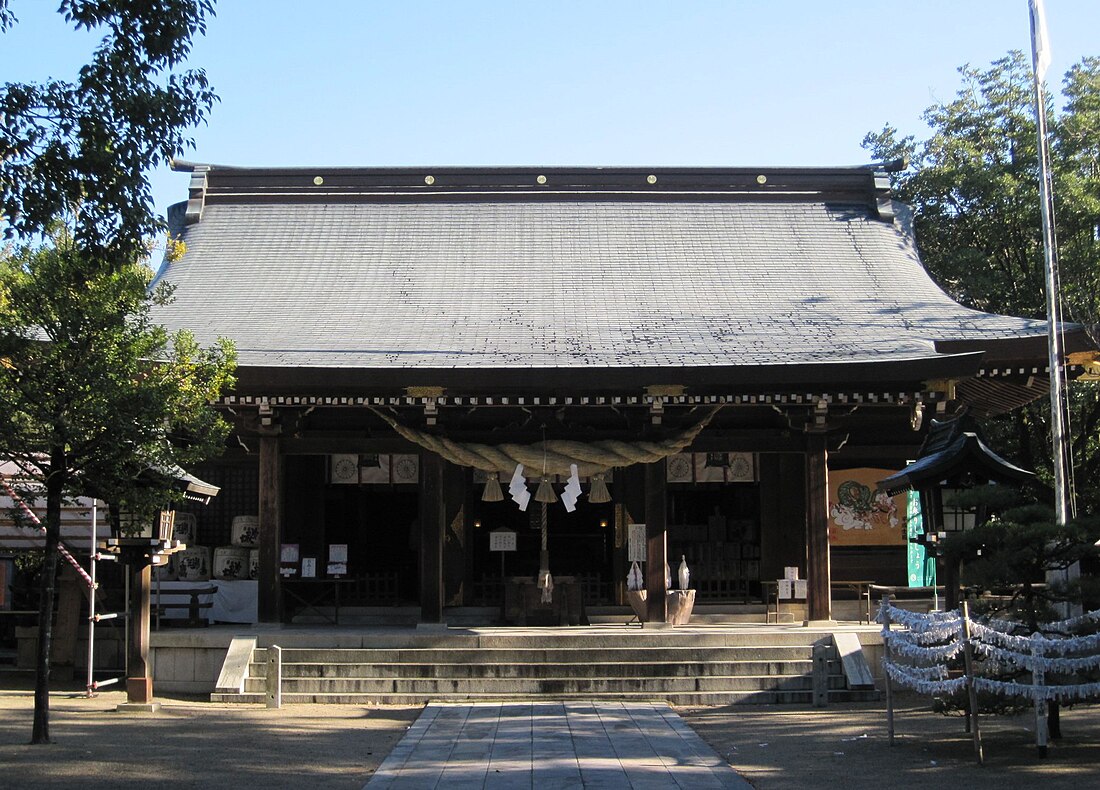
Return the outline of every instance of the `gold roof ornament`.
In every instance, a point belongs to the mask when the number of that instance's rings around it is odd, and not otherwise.
[[[1071,353],[1067,355],[1067,361],[1070,365],[1082,367],[1084,371],[1081,375],[1077,376],[1076,380],[1081,381],[1100,381],[1100,352],[1094,351],[1084,351]]]

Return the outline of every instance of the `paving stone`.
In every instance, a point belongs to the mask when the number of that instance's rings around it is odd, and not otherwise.
[[[658,703],[572,702],[523,703],[430,704],[366,786],[372,790],[429,790],[436,787],[442,790],[571,790],[580,786],[590,790],[663,790],[670,788],[749,790],[749,786],[666,705]]]

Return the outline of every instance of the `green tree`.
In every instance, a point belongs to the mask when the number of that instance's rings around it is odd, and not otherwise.
[[[961,566],[960,578],[963,585],[980,593],[988,591],[997,597],[979,602],[983,610],[1020,622],[1028,634],[1041,630],[1039,624],[1064,617],[1062,603],[1077,604],[1090,610],[1100,607],[1100,579],[1083,578],[1064,583],[1048,581],[1060,577],[1063,571],[1096,554],[1095,542],[1100,538],[1100,521],[1094,517],[1073,519],[1063,526],[1056,523],[1053,510],[1045,505],[1022,503],[1021,498],[995,518],[972,529],[950,535],[944,544],[944,562]],[[1004,496],[995,486],[988,491],[977,491],[980,496]]]
[[[963,85],[953,100],[934,104],[922,115],[931,130],[926,140],[900,136],[893,125],[866,136],[863,143],[876,159],[908,158],[912,167],[892,177],[896,196],[913,207],[917,243],[925,266],[942,288],[963,304],[990,312],[1045,318],[1045,288],[1038,181],[1037,138],[1030,62],[1014,51],[985,69],[962,66]],[[1095,331],[1100,311],[1100,87],[1100,58],[1088,57],[1068,71],[1061,90],[1066,102],[1060,113],[1048,107],[1064,314],[1091,327],[1094,342],[1100,343],[1100,332]],[[1095,384],[1074,382],[1070,390],[1073,454],[1081,499],[1090,511],[1100,510],[1100,393]],[[1005,454],[1052,480],[1048,404],[1042,401],[982,425],[988,438]]]
[[[204,120],[216,99],[202,70],[178,70],[189,54],[192,37],[205,32],[206,18],[214,15],[214,0],[159,0],[155,4],[124,0],[60,0],[59,13],[78,30],[106,30],[92,58],[72,80],[0,84],[0,222],[7,238],[41,236],[60,216],[69,218],[77,244],[97,257],[125,264],[141,253],[143,240],[156,236],[162,223],[154,213],[147,172],[192,145],[185,132]],[[0,0],[0,34],[18,22],[7,0]]]
[[[46,498],[46,538],[41,587],[33,743],[49,742],[48,690],[49,656],[62,502],[68,498],[90,494],[147,515],[176,495],[168,485],[158,488],[136,482],[143,472],[190,464],[220,452],[229,428],[210,404],[232,383],[235,354],[228,340],[204,350],[184,331],[171,336],[150,320],[151,306],[171,297],[163,286],[150,290],[151,272],[140,259],[121,265],[91,259],[66,235],[56,235],[52,244],[38,248],[24,248],[0,260],[0,414],[0,454],[16,463],[33,485],[23,495]]]
[[[1065,614],[1064,604],[1077,604],[1090,611],[1100,607],[1100,577],[1085,575],[1068,582],[1057,581],[1065,570],[1097,556],[1096,542],[1100,537],[1100,519],[1095,517],[1071,519],[1065,524],[1058,524],[1050,507],[1038,504],[1024,493],[998,486],[983,486],[958,494],[956,503],[965,506],[979,506],[999,512],[998,516],[970,530],[950,535],[943,545],[945,563],[961,568],[960,580],[973,594],[975,611],[1019,623],[1017,635],[1028,635],[1038,632],[1049,638],[1061,636],[1060,632],[1046,633],[1042,624],[1060,620]],[[1060,704],[1051,701],[1048,711],[1049,732],[1052,738],[1060,738]],[[1086,622],[1081,627],[1095,632],[1095,623]],[[1009,672],[1005,680],[1016,680],[1016,672]],[[1019,709],[1010,705],[1006,709],[1014,711]]]

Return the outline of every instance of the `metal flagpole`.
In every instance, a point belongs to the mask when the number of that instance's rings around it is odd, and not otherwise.
[[[86,696],[91,697],[95,696],[94,675],[94,643],[96,619],[95,602],[97,570],[97,506],[96,501],[93,497],[91,512],[90,546],[89,551],[91,580],[88,586],[88,624],[87,647],[87,669]]]
[[[1056,518],[1059,525],[1064,525],[1070,516],[1072,508],[1069,495],[1070,461],[1066,448],[1067,403],[1064,376],[1057,246],[1054,223],[1052,177],[1051,177],[1043,80],[1050,63],[1050,52],[1042,0],[1029,0],[1032,41],[1034,90],[1040,173],[1040,193],[1044,254],[1048,327],[1048,361],[1050,372],[1050,395]],[[1065,571],[1063,582],[1079,573],[1079,567]]]

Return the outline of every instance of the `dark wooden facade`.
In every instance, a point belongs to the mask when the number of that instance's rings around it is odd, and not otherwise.
[[[261,407],[235,395],[231,399],[241,445],[218,464],[257,470],[256,500],[264,543],[260,563],[261,620],[276,621],[284,615],[277,547],[281,542],[306,543],[328,520],[344,518],[361,530],[396,530],[401,534],[381,566],[416,575],[414,586],[405,577],[395,582],[392,602],[419,604],[423,623],[445,622],[448,607],[484,604],[477,587],[486,571],[495,576],[498,555],[488,555],[483,540],[501,511],[521,533],[521,552],[507,558],[510,574],[534,574],[538,567],[537,531],[524,532],[539,507],[533,502],[525,515],[510,501],[489,505],[480,501],[482,486],[471,470],[454,465],[398,437],[363,405],[283,404]],[[568,516],[560,502],[551,505],[551,532],[571,533],[570,518],[606,521],[597,536],[606,542],[606,558],[601,570],[608,603],[625,604],[627,525],[644,522],[647,532],[647,589],[663,589],[666,561],[674,572],[681,556],[670,549],[678,518],[672,503],[735,495],[749,507],[759,559],[754,581],[782,578],[784,567],[795,565],[810,582],[807,606],[810,620],[831,619],[831,578],[870,578],[896,583],[905,572],[902,549],[838,549],[828,546],[828,468],[861,467],[898,468],[916,453],[925,432],[911,429],[912,403],[887,402],[823,406],[812,404],[728,404],[688,451],[752,453],[756,466],[756,482],[745,484],[669,484],[665,461],[612,470],[611,502],[597,515]],[[392,408],[404,423],[467,441],[538,443],[544,422],[555,421],[555,436],[658,438],[692,421],[700,405],[665,403],[660,427],[653,425],[653,406],[643,397],[629,403],[561,407],[560,403],[479,408],[435,403],[428,427],[424,398],[402,398]],[[326,480],[327,467],[333,454],[375,455],[381,453],[419,455],[417,484],[339,486]],[[739,602],[761,598],[761,586],[747,582],[742,593],[715,594],[710,601]],[[554,573],[570,576],[578,570],[563,563],[562,552],[550,552]],[[650,622],[664,621],[664,595],[654,595]],[[396,523],[387,522],[392,496],[402,499]],[[358,500],[350,511],[332,500],[334,495]],[[324,563],[324,537],[308,550]],[[532,415],[530,427],[506,429],[486,426],[511,425]],[[472,413],[486,425],[458,427]],[[417,563],[414,572],[398,558],[398,554]],[[350,574],[378,570],[353,565]],[[923,395],[934,404],[934,391]]]

